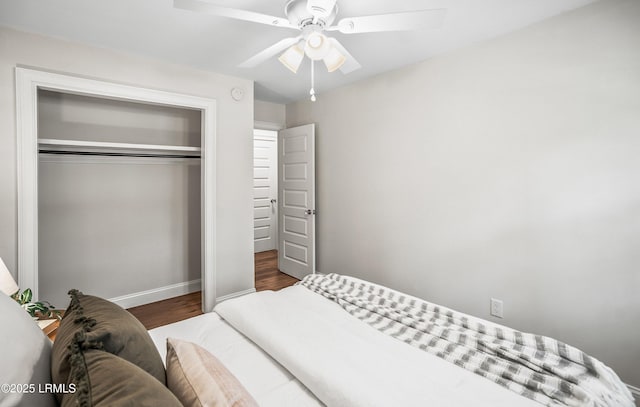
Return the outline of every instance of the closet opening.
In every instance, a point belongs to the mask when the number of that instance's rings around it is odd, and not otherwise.
[[[200,290],[201,247],[200,236],[200,158],[201,120],[199,111],[188,109],[105,99],[43,90],[38,90],[38,137],[39,141],[38,184],[38,214],[39,220],[38,247],[40,296],[56,304],[68,303],[67,292],[71,287],[109,299],[126,306],[133,306]],[[154,289],[157,295],[144,294]]]
[[[209,312],[215,304],[215,100],[164,92],[21,68],[16,68],[18,118],[19,185],[19,261],[18,278],[20,286],[33,288],[35,296],[62,306],[68,303],[67,290],[74,288],[109,299],[126,308],[202,290],[202,311]]]

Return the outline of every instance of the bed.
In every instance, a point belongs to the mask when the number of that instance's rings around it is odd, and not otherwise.
[[[415,346],[398,339],[401,335],[390,335],[366,322],[366,318],[355,317],[357,312],[345,312],[354,298],[340,305],[333,292],[322,291],[322,285],[333,284],[338,279],[343,288],[347,285],[366,286],[376,303],[382,302],[381,297],[396,300],[400,298],[406,303],[423,303],[419,299],[350,277],[332,275],[313,277],[301,284],[275,292],[269,291],[256,293],[223,302],[216,307],[215,312],[152,330],[150,334],[159,351],[164,355],[167,338],[174,337],[197,343],[216,355],[238,379],[261,406],[380,406],[399,405],[505,407],[532,407],[542,405],[560,405],[557,400],[545,401],[529,394],[524,396],[503,383],[498,383]],[[631,395],[611,370],[601,365],[600,376],[609,374],[604,391],[600,382],[586,384],[599,397],[579,400],[584,395],[579,391],[575,399],[565,400],[563,405],[590,406],[634,406]],[[430,304],[448,319],[453,315],[466,320],[470,325],[479,324],[487,331],[513,332],[508,328],[437,306]]]
[[[205,406],[252,407],[360,406],[533,407],[537,406],[634,407],[630,392],[610,368],[576,349],[552,339],[519,332],[358,279],[336,275],[311,275],[295,286],[280,290],[254,293],[219,303],[213,312],[149,331],[132,315],[110,301],[71,289],[70,300],[53,346],[23,309],[9,297],[0,295],[0,309],[6,329],[0,331],[3,352],[0,357],[0,406],[119,406],[156,407]]]

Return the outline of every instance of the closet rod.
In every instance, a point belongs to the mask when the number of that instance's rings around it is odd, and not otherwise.
[[[79,151],[70,151],[52,150],[40,149],[38,153],[43,154],[66,155],[95,156],[122,157],[139,157],[146,158],[144,157],[167,158],[194,158],[199,159],[202,157],[199,155],[191,155],[169,154],[147,153],[137,153],[115,152],[101,152]]]

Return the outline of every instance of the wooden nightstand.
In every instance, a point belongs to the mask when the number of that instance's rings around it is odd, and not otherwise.
[[[44,334],[48,336],[50,340],[54,341],[57,333],[57,330],[60,324],[60,320],[56,318],[57,319],[48,319],[40,320],[36,321]]]
[[[57,333],[58,327],[59,329],[61,319],[65,312],[65,310],[54,310],[60,316],[56,318],[50,318],[40,319],[36,321],[43,332],[52,342],[55,340]]]

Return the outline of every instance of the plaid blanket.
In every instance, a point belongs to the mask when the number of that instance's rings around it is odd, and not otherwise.
[[[615,407],[633,407],[634,403],[630,392],[613,371],[598,360],[573,347],[550,338],[486,324],[457,312],[403,294],[393,290],[336,274],[306,276],[299,284],[335,302],[348,312],[380,331],[495,382],[523,396],[548,406]]]

